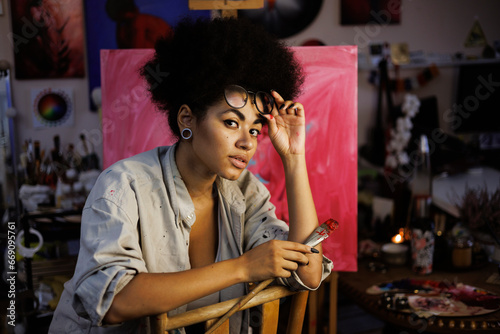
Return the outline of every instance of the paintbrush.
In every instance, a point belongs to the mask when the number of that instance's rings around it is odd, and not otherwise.
[[[221,325],[231,316],[238,311],[246,304],[258,293],[268,286],[268,285],[274,281],[274,277],[266,280],[259,283],[251,292],[244,296],[225,314],[210,328],[206,332],[206,334],[212,333],[216,329]],[[336,220],[329,219],[314,230],[304,243],[306,245],[312,248],[316,246],[330,236],[333,231],[337,229],[339,224]]]

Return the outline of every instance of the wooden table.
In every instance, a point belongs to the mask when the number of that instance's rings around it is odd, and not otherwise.
[[[389,267],[386,273],[369,271],[368,261],[360,261],[357,272],[343,272],[339,273],[338,289],[366,311],[383,321],[410,333],[449,333],[456,330],[463,332],[483,331],[500,333],[500,311],[495,312],[480,316],[460,317],[441,317],[419,318],[414,314],[398,312],[388,309],[379,304],[380,295],[371,295],[366,293],[367,288],[373,285],[408,278],[456,282],[462,283],[493,292],[500,295],[500,285],[487,283],[486,280],[492,275],[498,272],[498,265],[490,263],[478,269],[465,271],[442,271],[436,270],[430,275],[423,276],[414,274],[408,266],[399,266]]]

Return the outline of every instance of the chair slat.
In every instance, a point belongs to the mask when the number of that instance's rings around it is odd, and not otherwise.
[[[211,333],[215,334],[229,334],[230,332],[229,319],[228,319],[225,321],[217,328]],[[205,330],[207,330],[211,328],[218,320],[219,319],[212,319],[205,322]]]
[[[294,295],[292,299],[292,303],[288,320],[287,329],[287,334],[300,334],[302,331],[303,322],[307,305],[308,295],[309,297],[309,291],[301,291]]]
[[[270,302],[266,303],[262,305],[262,323],[260,333],[263,334],[272,333],[276,333],[278,328],[279,308],[279,304],[281,300],[277,299]]]

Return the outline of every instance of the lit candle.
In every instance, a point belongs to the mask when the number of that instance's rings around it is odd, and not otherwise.
[[[391,239],[391,241],[394,243],[402,243],[403,241],[403,236],[400,234],[398,234],[394,236]]]

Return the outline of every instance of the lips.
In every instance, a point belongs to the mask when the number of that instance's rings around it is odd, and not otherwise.
[[[244,156],[238,155],[236,156],[230,156],[230,160],[235,167],[242,169],[246,168],[248,161],[246,157]]]

